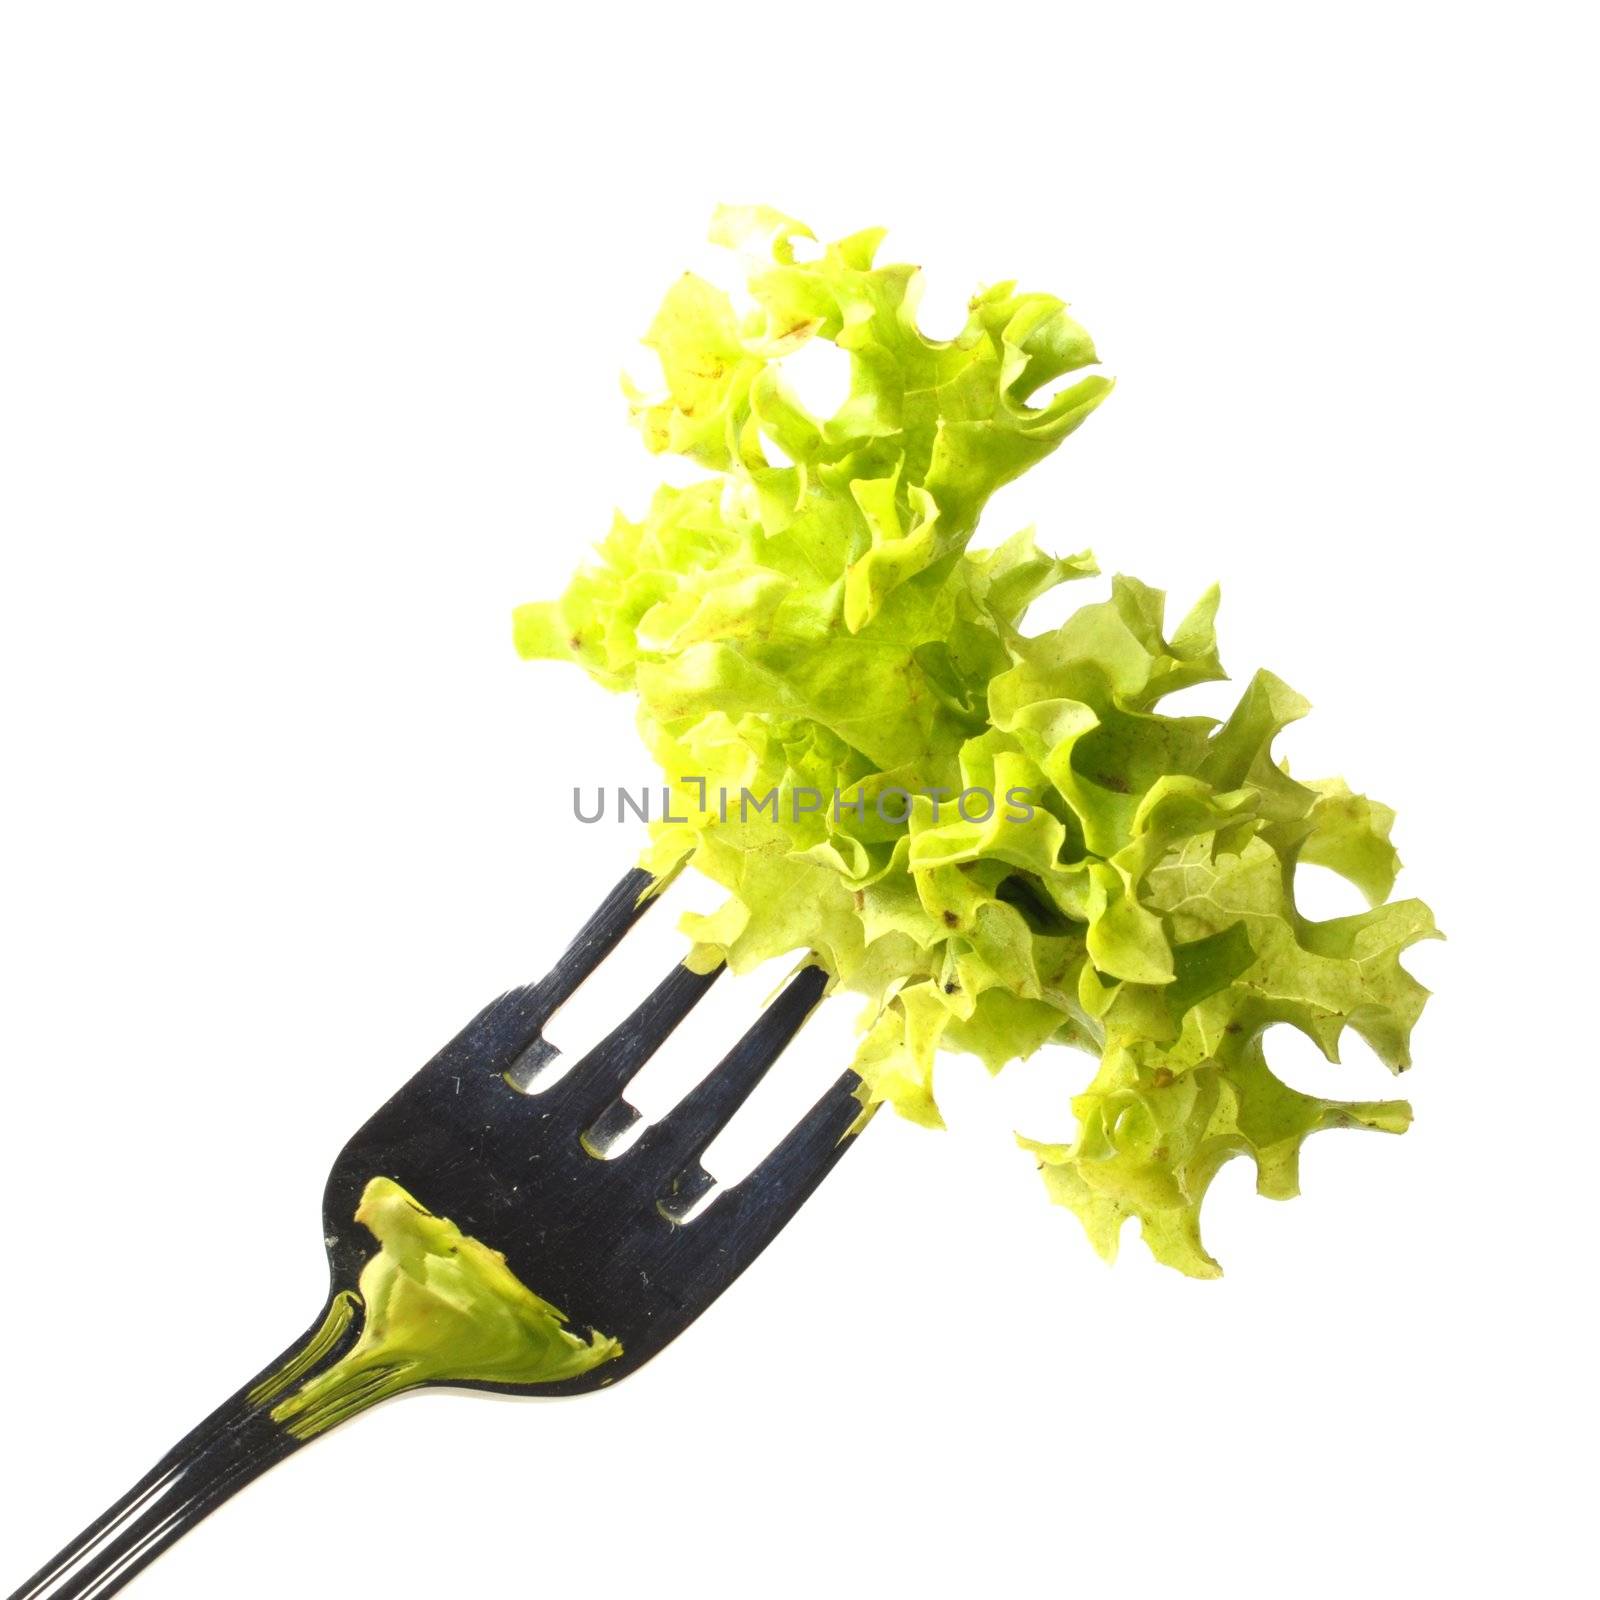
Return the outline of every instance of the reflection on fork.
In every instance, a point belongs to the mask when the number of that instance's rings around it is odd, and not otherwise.
[[[625,937],[663,886],[639,870],[616,885],[545,979],[505,994],[484,1009],[352,1137],[332,1167],[322,1212],[330,1272],[329,1298],[308,1332],[181,1441],[138,1484],[11,1596],[11,1600],[71,1600],[111,1594],[233,1493],[315,1437],[393,1394],[428,1384],[546,1395],[574,1395],[609,1385],[650,1359],[706,1309],[786,1224],[852,1142],[862,1119],[856,1074],[847,1071],[746,1178],[717,1194],[700,1158],[802,1026],[828,987],[822,968],[805,964],[719,1064],[665,1116],[612,1158],[639,1115],[623,1096],[632,1078],[717,980],[679,965],[580,1062],[540,1092],[553,1052],[542,1033],[550,1018]]]

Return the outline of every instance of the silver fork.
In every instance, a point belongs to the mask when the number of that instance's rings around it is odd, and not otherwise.
[[[490,1003],[350,1139],[330,1171],[322,1213],[331,1280],[326,1304],[308,1332],[180,1441],[135,1486],[12,1595],[11,1600],[69,1600],[110,1595],[241,1487],[330,1428],[391,1395],[428,1384],[547,1396],[579,1394],[610,1385],[651,1358],[699,1316],[780,1231],[852,1142],[861,1118],[857,1075],[847,1071],[746,1178],[694,1211],[714,1185],[699,1158],[806,1021],[828,984],[821,967],[805,964],[717,1066],[665,1116],[613,1160],[601,1157],[639,1118],[623,1094],[628,1082],[717,980],[679,965],[598,1046],[542,1093],[538,1081],[557,1053],[542,1038],[545,1023],[633,927],[663,885],[635,870],[613,889],[546,977]]]

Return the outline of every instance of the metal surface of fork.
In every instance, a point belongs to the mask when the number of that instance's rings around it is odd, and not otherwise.
[[[612,1384],[650,1359],[706,1309],[784,1226],[849,1145],[860,1108],[855,1074],[846,1072],[752,1173],[688,1216],[712,1185],[698,1158],[794,1036],[823,994],[827,978],[813,965],[801,970],[713,1071],[616,1159],[599,1159],[595,1136],[637,1120],[621,1094],[628,1082],[717,979],[679,966],[610,1034],[550,1088],[536,1093],[539,1069],[555,1055],[541,1032],[552,1015],[621,940],[652,901],[653,879],[637,870],[619,882],[547,977],[491,1002],[353,1136],[334,1164],[324,1196],[324,1230],[330,1269],[329,1301],[352,1292],[376,1245],[353,1219],[363,1188],[372,1177],[391,1178],[437,1215],[504,1254],[510,1270],[582,1329],[595,1328],[621,1341],[623,1354],[575,1377],[537,1387],[486,1382],[448,1385],[544,1395],[574,1394]],[[302,1446],[251,1393],[307,1342],[301,1339],[195,1429],[122,1499],[11,1596],[11,1600],[70,1600],[111,1594],[232,1493]],[[325,1370],[353,1345],[360,1330],[361,1316],[296,1381]]]

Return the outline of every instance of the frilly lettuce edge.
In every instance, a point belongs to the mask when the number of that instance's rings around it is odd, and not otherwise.
[[[1348,1028],[1398,1074],[1427,993],[1399,963],[1408,945],[1437,934],[1426,905],[1389,898],[1398,868],[1389,809],[1334,780],[1294,780],[1272,746],[1308,703],[1269,672],[1256,674],[1226,721],[1157,710],[1173,691],[1225,676],[1217,650],[1215,588],[1168,632],[1164,594],[1126,575],[1051,632],[1024,634],[1024,616],[1040,595],[1097,572],[1092,555],[1050,556],[1027,529],[986,550],[969,548],[988,497],[1054,451],[1110,394],[1091,340],[1058,299],[1003,283],[977,291],[957,337],[932,341],[917,328],[918,269],[874,264],[882,231],[870,229],[800,254],[812,231],[769,208],[722,208],[711,235],[746,258],[749,306],[689,273],[670,288],[646,338],[663,367],[660,392],[629,391],[630,412],[649,450],[684,455],[709,473],[690,487],[662,486],[641,521],[620,516],[560,600],[518,608],[514,636],[524,656],[573,660],[605,687],[637,693],[639,730],[672,787],[674,821],[655,821],[644,865],[663,875],[687,860],[730,891],[717,913],[685,918],[693,965],[741,970],[798,951],[866,1000],[856,1060],[866,1110],[886,1101],[912,1121],[939,1126],[933,1067],[941,1049],[972,1053],[994,1070],[1053,1041],[1095,1054],[1099,1070],[1072,1102],[1079,1132],[1065,1145],[1026,1140],[1053,1198],[1077,1213],[1097,1251],[1110,1259],[1131,1216],[1157,1259],[1195,1277],[1218,1274],[1198,1222],[1207,1185],[1230,1156],[1250,1157],[1263,1195],[1294,1195],[1302,1141],[1327,1126],[1403,1131],[1411,1117],[1405,1101],[1336,1102],[1291,1089],[1267,1065],[1262,1036],[1278,1022],[1301,1030],[1333,1061]],[[783,358],[819,338],[849,357],[850,394],[832,417],[812,416],[783,381]],[[1293,895],[1299,862],[1330,868],[1358,887],[1370,909],[1324,922],[1303,917]],[[996,797],[986,818],[949,798],[976,791]],[[885,820],[879,797],[910,794],[905,821]],[[796,795],[830,796],[822,810],[792,811]],[[737,802],[777,794],[776,816]]]

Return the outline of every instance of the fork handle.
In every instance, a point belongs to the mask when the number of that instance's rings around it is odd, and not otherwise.
[[[285,1390],[284,1374],[300,1376],[325,1363],[345,1340],[328,1341],[326,1316],[304,1336],[184,1437],[134,1486],[10,1596],[8,1600],[83,1600],[115,1594],[151,1561],[239,1490],[304,1444],[271,1418],[270,1409]]]

